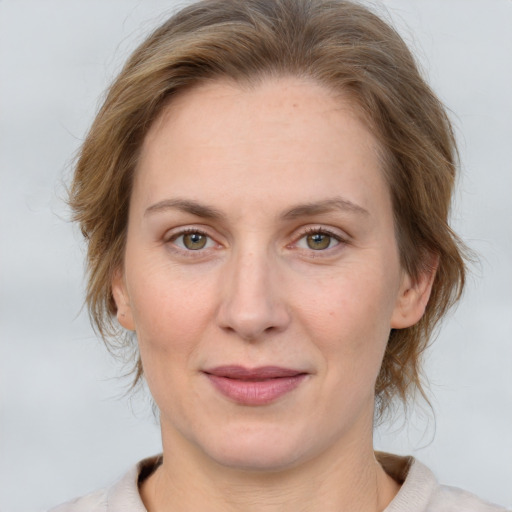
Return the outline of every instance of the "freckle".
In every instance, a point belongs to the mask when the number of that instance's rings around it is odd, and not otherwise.
[[[294,102],[293,107],[297,107],[298,105],[299,104],[295,103]]]

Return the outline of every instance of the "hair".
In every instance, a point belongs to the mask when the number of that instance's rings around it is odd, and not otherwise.
[[[348,97],[380,143],[383,169],[391,193],[397,242],[402,267],[414,280],[426,272],[433,272],[432,261],[438,262],[430,298],[422,319],[413,327],[391,331],[375,390],[379,412],[386,410],[396,396],[405,404],[417,389],[426,398],[421,382],[421,357],[439,321],[460,297],[465,283],[464,246],[450,228],[448,219],[457,166],[457,151],[453,131],[444,107],[422,77],[411,53],[394,28],[364,6],[343,0],[203,0],[182,9],[160,26],[136,49],[112,84],[78,154],[69,199],[74,215],[88,244],[87,263],[88,279],[86,300],[93,325],[111,350],[134,350],[134,385],[140,381],[143,374],[141,361],[132,339],[124,335],[114,319],[116,308],[110,288],[114,273],[122,268],[132,184],[142,143],[150,127],[174,96],[206,81],[226,78],[241,84],[252,84],[268,77],[292,76],[310,79]]]

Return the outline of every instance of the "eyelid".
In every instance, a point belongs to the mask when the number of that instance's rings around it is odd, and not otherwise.
[[[186,225],[188,226],[177,227],[170,230],[164,235],[164,243],[172,246],[172,250],[181,254],[188,256],[198,256],[205,253],[206,251],[220,247],[222,244],[219,243],[216,238],[209,233],[208,230],[202,227],[191,225]],[[206,237],[213,242],[214,246],[206,247],[200,249],[194,250],[181,247],[175,243],[175,240],[185,235],[195,233],[196,233]]]
[[[331,251],[342,248],[339,246],[344,246],[350,243],[350,238],[348,234],[344,233],[337,229],[320,225],[311,225],[299,229],[296,233],[291,244],[289,244],[289,247],[299,250],[307,252],[315,253],[315,256],[320,256],[324,253],[331,253]],[[316,233],[324,234],[331,237],[338,242],[335,246],[324,249],[316,250],[309,248],[309,249],[297,247],[298,242],[307,236]]]
[[[292,236],[292,241],[286,246],[290,249],[294,249],[305,252],[313,253],[317,256],[322,256],[321,253],[330,254],[334,251],[346,245],[350,244],[350,236],[346,233],[336,228],[319,225],[309,225],[297,229]],[[172,245],[174,251],[189,256],[198,256],[209,250],[222,247],[223,243],[218,241],[218,237],[211,234],[210,229],[197,225],[188,225],[171,228],[164,236],[164,243]],[[320,233],[333,238],[338,242],[334,246],[319,250],[302,248],[297,246],[298,242],[307,236],[316,233]],[[187,249],[175,244],[174,241],[180,237],[192,233],[197,233],[206,237],[213,242],[214,246],[207,247],[195,250]]]

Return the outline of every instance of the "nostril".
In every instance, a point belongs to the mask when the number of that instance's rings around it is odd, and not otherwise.
[[[261,311],[257,314],[253,311],[251,315],[247,315],[237,314],[236,311],[226,311],[222,314],[218,325],[226,332],[235,334],[242,339],[248,341],[256,341],[273,334],[283,331],[289,323],[288,319],[284,317],[280,318],[274,314],[276,311],[274,307],[272,313]]]
[[[241,339],[251,341],[260,339],[263,335],[267,336],[281,331],[287,327],[290,321],[284,298],[281,293],[280,279],[276,274],[276,269],[271,266],[265,253],[247,252],[237,252],[232,264],[227,268],[220,286],[221,297],[219,304],[217,323],[226,332],[236,333]]]

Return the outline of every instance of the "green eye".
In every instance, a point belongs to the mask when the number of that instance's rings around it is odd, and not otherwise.
[[[196,232],[193,232],[182,235],[183,245],[186,249],[191,250],[199,250],[204,248],[207,243],[208,237],[200,233]]]
[[[306,241],[308,248],[315,250],[321,250],[329,248],[330,244],[331,244],[332,238],[330,235],[319,232],[308,235],[307,234]]]
[[[177,233],[168,240],[168,243],[182,253],[188,253],[189,255],[193,252],[203,252],[209,249],[216,247],[216,242],[209,235],[202,231],[192,228],[188,229],[183,229],[181,233]]]
[[[297,248],[305,250],[322,251],[333,248],[342,243],[342,238],[329,231],[320,228],[318,229],[312,229],[307,231],[296,243]]]

